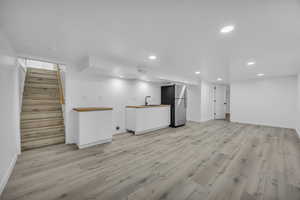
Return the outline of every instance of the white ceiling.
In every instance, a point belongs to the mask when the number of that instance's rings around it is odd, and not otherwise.
[[[40,58],[67,63],[74,63],[69,66],[82,65],[88,57],[98,58],[97,66],[88,66],[101,73],[107,73],[115,75],[134,76],[141,76],[194,82],[200,77],[209,81],[215,81],[220,76],[226,84],[231,81],[255,78],[257,73],[263,73],[267,76],[276,76],[296,74],[300,72],[300,0],[208,0],[204,1],[198,0],[154,0],[150,1],[140,0],[133,1],[129,0],[91,0],[87,1],[79,0],[28,0],[24,1],[14,0],[0,0],[0,28],[11,41],[18,54],[36,58]],[[221,35],[219,31],[221,27],[228,24],[235,24],[235,29],[233,33],[226,35]],[[255,60],[257,64],[253,68],[248,68],[245,63],[250,60]],[[151,54],[157,55],[158,60],[150,61],[146,58]],[[146,73],[137,73],[137,66],[141,67]],[[201,71],[201,75],[195,75],[194,71]]]

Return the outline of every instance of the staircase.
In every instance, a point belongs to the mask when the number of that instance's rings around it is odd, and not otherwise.
[[[21,119],[21,147],[22,151],[38,148],[50,145],[64,143],[65,141],[65,132],[62,108],[60,100],[59,85],[59,79],[57,76],[57,71],[48,70],[32,68],[27,68],[26,78],[25,82],[22,106]]]

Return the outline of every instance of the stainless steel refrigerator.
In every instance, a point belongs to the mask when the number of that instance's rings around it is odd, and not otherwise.
[[[170,126],[173,127],[177,127],[185,125],[186,121],[186,117],[187,99],[187,90],[185,85],[180,85],[176,84],[174,85],[162,86],[161,89],[161,102],[162,104],[166,104],[171,106],[171,111],[170,115],[171,119],[171,123]]]

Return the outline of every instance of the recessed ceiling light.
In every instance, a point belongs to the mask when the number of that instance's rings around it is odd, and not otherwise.
[[[217,81],[222,81],[222,78],[217,78]]]
[[[200,74],[200,71],[196,71],[195,74]]]
[[[246,65],[250,66],[255,65],[255,62],[253,61],[251,61],[246,63],[248,64]]]
[[[256,75],[260,77],[263,76],[265,75],[262,73],[259,73]]]
[[[148,56],[148,59],[151,60],[156,60],[157,58],[157,56],[153,55]]]
[[[232,32],[235,28],[233,25],[229,25],[227,26],[223,26],[225,27],[221,28],[220,33],[224,34]]]

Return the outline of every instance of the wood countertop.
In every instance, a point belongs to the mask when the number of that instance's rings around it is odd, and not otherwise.
[[[146,108],[161,107],[167,107],[171,105],[166,105],[160,104],[162,105],[145,105],[131,106],[126,106],[126,108]]]
[[[113,108],[109,107],[79,107],[77,108],[73,108],[74,111],[81,112],[97,111],[102,111],[113,110]]]

